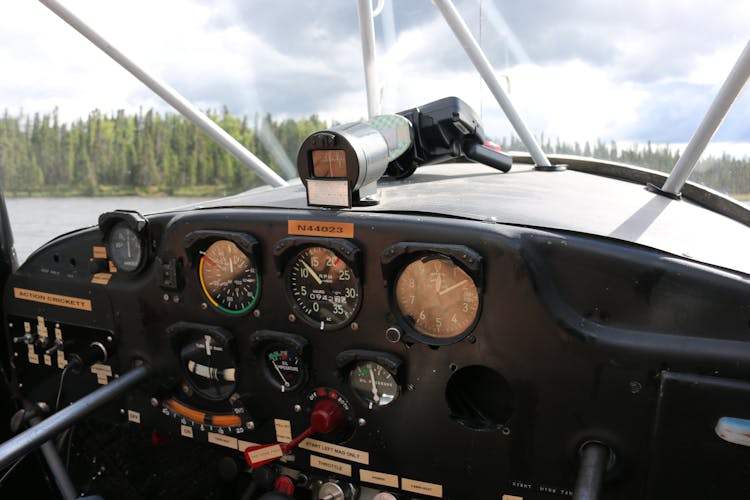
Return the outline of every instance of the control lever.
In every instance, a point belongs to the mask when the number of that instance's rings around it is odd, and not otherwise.
[[[249,465],[254,468],[274,461],[292,451],[303,440],[315,434],[325,434],[334,431],[344,423],[345,418],[343,410],[335,401],[328,399],[322,399],[315,404],[310,419],[310,426],[299,435],[287,443],[279,443],[249,447],[245,451],[245,457]]]
[[[598,500],[601,488],[605,473],[611,464],[613,456],[611,449],[599,442],[591,441],[584,444],[580,450],[580,464],[574,491],[573,500]]]

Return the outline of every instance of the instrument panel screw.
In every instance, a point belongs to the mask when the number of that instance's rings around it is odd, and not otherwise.
[[[246,428],[250,430],[254,430],[255,426],[255,423],[252,421],[248,421],[246,424]]]
[[[255,309],[253,312],[253,316],[256,318],[259,318],[261,315],[261,311],[259,309]]]
[[[177,295],[175,295],[172,300],[174,301],[172,302],[176,304],[180,302],[180,297]]]
[[[112,342],[113,338],[111,336],[107,336],[106,339],[108,342]]]
[[[119,410],[120,414],[124,415],[125,413],[125,409],[122,408]]]
[[[501,431],[502,435],[506,436],[510,435],[511,431],[509,427],[503,426],[501,429]]]
[[[186,382],[182,382],[181,386],[181,390],[186,396],[191,397],[193,393],[192,389]]]
[[[392,326],[385,331],[386,340],[392,343],[396,343],[400,341],[402,333],[398,327]]]
[[[357,322],[353,322],[352,321],[351,326],[352,331],[358,331],[359,327],[359,326]]]
[[[170,301],[169,300],[169,294],[165,293],[163,296],[163,300],[166,302]]]
[[[629,386],[631,394],[638,394],[642,388],[642,386],[640,382],[636,381],[630,381]]]
[[[293,407],[293,410],[297,413],[301,412],[302,408],[301,405],[297,404],[296,403]]]
[[[291,322],[295,322],[296,318],[294,314],[289,314],[288,316],[288,320]]]
[[[410,391],[411,391],[415,390],[415,386],[412,384],[408,384],[407,386],[407,390]]]
[[[200,305],[200,306],[202,310],[206,310],[208,306],[207,305],[205,302],[202,302]]]
[[[152,407],[157,407],[159,403],[158,399],[154,397],[150,398],[150,403]]]
[[[359,418],[358,420],[358,424],[360,427],[364,427],[366,424],[366,420],[363,418]]]

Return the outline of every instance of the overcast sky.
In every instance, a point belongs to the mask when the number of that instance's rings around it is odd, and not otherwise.
[[[687,142],[725,76],[750,38],[750,0],[695,1],[688,0],[628,1],[580,0],[483,0],[464,0],[456,3],[476,36],[480,37],[498,74],[509,77],[511,97],[534,134],[571,141],[595,139],[679,144]],[[159,76],[203,109],[227,106],[232,113],[251,116],[270,112],[281,118],[318,114],[329,120],[350,121],[367,115],[355,0],[62,0],[64,4],[137,62]],[[15,113],[49,112],[56,106],[63,121],[85,117],[93,108],[108,112],[154,107],[165,111],[168,106],[42,5],[32,0],[4,0],[0,9],[0,108]],[[481,113],[488,133],[496,138],[511,134],[489,92],[483,90],[455,39],[429,0],[385,0],[385,8],[376,20],[384,112],[393,112],[456,94]],[[750,155],[750,91],[745,91],[717,136],[721,148],[741,156]]]

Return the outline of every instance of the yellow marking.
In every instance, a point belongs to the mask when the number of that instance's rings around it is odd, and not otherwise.
[[[276,438],[277,441],[283,443],[289,443],[292,439],[291,422],[287,420],[278,419],[274,419]]]
[[[208,299],[215,307],[219,307],[218,303],[216,302],[210,294],[204,282],[203,271],[205,257],[201,257],[199,264],[199,280],[203,291],[205,295]]]
[[[211,432],[208,432],[208,442],[214,444],[234,449],[237,450],[237,439],[233,437]]]
[[[87,299],[54,294],[14,287],[14,298],[19,299],[48,304],[56,306],[87,311],[92,311],[91,301]]]
[[[288,220],[288,234],[293,235],[316,236],[329,237],[350,238],[354,237],[354,223],[328,222],[301,220]]]
[[[127,414],[128,416],[128,421],[131,422],[140,424],[141,422],[141,417],[140,413],[132,410],[128,410]]]
[[[92,276],[91,283],[95,284],[106,285],[108,284],[110,280],[112,275],[109,273],[97,273]]]
[[[108,264],[109,272],[112,273],[116,273],[117,271],[117,269],[115,265],[112,261],[109,261]]]
[[[369,466],[369,453],[367,452],[354,449],[314,439],[308,438],[300,443],[299,447],[306,450],[331,456],[355,462]]]
[[[335,473],[351,477],[352,473],[352,468],[350,464],[340,462],[313,455],[310,455],[310,465],[313,467]]]
[[[443,489],[442,485],[431,483],[402,478],[401,485],[402,490],[410,492],[439,498],[443,498]]]
[[[251,462],[257,463],[269,460],[274,460],[283,456],[283,452],[280,445],[274,445],[272,446],[265,447],[249,452],[247,455]]]
[[[181,424],[180,428],[180,432],[182,436],[190,438],[193,438],[193,430],[191,426]]]
[[[44,354],[43,356],[43,360],[44,364],[48,366],[52,366],[52,359],[50,355]]]
[[[103,246],[94,246],[93,249],[93,253],[92,251],[93,258],[100,259],[106,259],[107,257],[107,248]]]
[[[399,477],[396,475],[373,471],[362,469],[360,469],[360,481],[398,489],[399,483]]]

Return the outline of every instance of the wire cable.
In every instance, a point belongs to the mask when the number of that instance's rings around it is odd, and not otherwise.
[[[64,381],[65,376],[72,365],[73,364],[67,364],[63,369],[61,375],[54,408],[55,413],[59,409],[59,405],[61,397]]]

